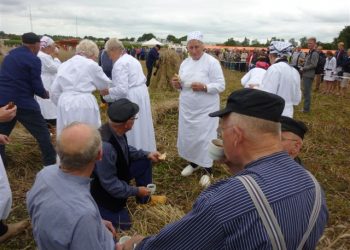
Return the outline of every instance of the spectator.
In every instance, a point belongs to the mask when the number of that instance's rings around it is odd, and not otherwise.
[[[317,65],[315,72],[315,82],[316,86],[315,88],[315,92],[318,92],[320,88],[320,85],[323,80],[324,67],[326,60],[326,56],[324,52],[323,54],[322,48],[323,50],[322,46],[318,46],[316,50],[318,52],[319,56],[318,62]]]
[[[244,89],[233,92],[229,97],[225,109],[210,114],[210,116],[219,116],[223,118],[221,126],[226,162],[233,177],[215,183],[202,193],[195,202],[191,211],[177,222],[168,225],[157,234],[143,239],[141,236],[134,237],[123,245],[118,245],[118,249],[130,249],[136,243],[136,250],[160,249],[315,249],[318,241],[322,235],[327,222],[328,216],[325,198],[320,186],[315,177],[292,159],[283,150],[281,143],[280,119],[284,104],[284,100],[279,96],[258,90],[250,89]],[[269,212],[263,214],[262,209]],[[254,196],[253,192],[260,192]]]
[[[347,56],[347,54],[344,49],[344,44],[343,42],[339,42],[338,45],[338,50],[337,50],[335,55],[336,59],[337,69],[336,67],[336,72],[337,76],[339,73],[340,75],[342,74],[338,72],[341,72]],[[336,95],[340,95],[340,88],[341,78],[339,77],[337,77],[336,86]]]
[[[35,34],[31,32],[22,35],[22,39],[23,45],[10,51],[2,63],[0,73],[0,108],[6,105],[10,102],[14,102],[17,107],[16,117],[10,121],[6,122],[0,123],[0,133],[9,136],[18,121],[31,133],[38,142],[42,153],[43,165],[46,166],[56,163],[56,154],[51,142],[50,134],[45,121],[41,113],[38,102],[34,99],[34,95],[40,96],[41,98],[48,99],[49,95],[48,91],[44,88],[41,77],[41,62],[37,55],[40,49],[40,38]],[[6,167],[5,149],[5,145],[0,145],[0,151],[1,155]]]
[[[293,52],[292,53],[290,60],[290,65],[297,69],[299,73],[300,67],[302,67],[303,66],[305,58],[305,53],[301,51],[301,46],[297,46]]]
[[[219,93],[225,90],[225,82],[223,73],[219,61],[204,52],[203,37],[202,32],[196,31],[189,34],[187,38],[187,47],[190,57],[184,60],[180,66],[179,73],[179,77],[173,77],[172,82],[173,86],[180,91],[179,104],[179,120],[177,144],[179,155],[190,163],[181,172],[181,176],[188,176],[202,167],[205,169],[205,175],[201,176],[200,184],[204,187],[209,186],[212,175],[212,170],[213,160],[207,155],[209,141],[217,137],[218,119],[209,119],[208,114],[218,108],[220,104],[220,98]]]
[[[96,90],[106,89],[109,85],[111,81],[103,72],[96,62],[99,53],[97,45],[91,41],[87,39],[80,41],[76,49],[76,55],[62,64],[59,69],[57,75],[51,88],[52,98],[53,102],[57,105],[58,112],[57,123],[57,135],[58,137],[64,127],[75,121],[84,122],[97,128],[101,126],[101,121],[99,107],[96,99],[92,92]]]
[[[38,173],[34,185],[27,194],[27,208],[32,220],[34,238],[39,249],[70,249],[74,250],[83,249],[92,249],[96,250],[115,249],[115,244],[113,240],[113,235],[115,235],[115,230],[110,222],[102,220],[96,205],[89,191],[90,183],[90,178],[96,162],[102,159],[101,138],[97,130],[91,126],[80,123],[73,123],[63,129],[57,141],[57,150],[60,160],[60,166],[54,165],[45,168]]]
[[[309,52],[305,59],[304,65],[301,69],[302,74],[303,78],[303,89],[304,103],[302,112],[307,113],[309,113],[311,108],[311,95],[312,83],[315,76],[315,73],[317,65],[319,59],[319,55],[315,49],[316,45],[316,38],[312,37],[310,37],[307,41]]]
[[[327,94],[334,93],[335,93],[336,88],[335,83],[337,71],[336,66],[336,60],[331,51],[327,51],[326,53],[327,59],[326,57],[326,62],[324,66],[324,79],[326,82],[326,87],[323,93]]]
[[[131,222],[126,205],[128,197],[133,196],[137,196],[140,203],[144,203],[148,202],[150,193],[146,186],[152,182],[152,168],[151,161],[158,161],[159,151],[151,152],[139,150],[129,145],[125,135],[127,131],[131,130],[135,121],[139,108],[137,104],[133,103],[127,99],[123,98],[116,101],[109,106],[108,113],[109,121],[101,127],[100,131],[103,142],[103,155],[102,160],[97,162],[93,177],[91,184],[91,193],[98,205],[102,218],[111,221],[114,226],[123,230],[128,230],[131,226]],[[133,178],[136,182],[136,187],[129,184]]]
[[[347,56],[345,61],[343,65],[343,78],[341,84],[341,96],[345,96],[346,92],[347,89],[350,81],[350,49],[348,49],[347,52]]]
[[[241,84],[246,88],[254,88],[259,89],[266,72],[266,71],[269,66],[266,62],[262,61],[257,61],[255,68],[252,69],[243,76],[241,80]]]
[[[147,70],[147,78],[146,85],[149,86],[150,84],[151,79],[152,75],[153,67],[155,66],[156,62],[159,58],[159,51],[161,47],[160,45],[157,45],[151,49],[148,54],[146,62]]]

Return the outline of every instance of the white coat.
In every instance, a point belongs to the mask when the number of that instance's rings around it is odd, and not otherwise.
[[[12,203],[12,195],[5,168],[4,167],[1,156],[0,157],[0,220],[6,220],[10,212]]]
[[[97,89],[99,90],[108,88],[111,81],[103,72],[102,68],[93,60],[76,54],[75,56],[63,63],[60,66],[56,77],[51,88],[51,99],[57,106],[57,136],[59,136],[63,128],[73,122],[83,122],[91,125],[97,128],[101,127],[101,121],[99,107],[96,99],[92,92]]]
[[[263,79],[261,89],[268,92],[279,95],[281,97],[285,100],[285,107],[282,114],[283,116],[287,116],[293,118],[293,114],[294,110],[293,105],[298,105],[301,100],[300,75],[296,69],[285,62],[279,62],[271,65],[268,69]]]
[[[139,106],[139,112],[137,115],[138,119],[134,121],[134,124],[132,129],[126,133],[129,145],[133,146],[138,149],[141,149],[152,152],[156,150],[156,144],[153,123],[150,100],[148,89],[146,85],[146,78],[143,72],[140,62],[133,57],[127,54],[123,54],[113,65],[112,74],[112,84],[110,89],[109,87],[109,94],[103,98],[108,102],[112,102],[122,98],[126,98],[135,103]]]
[[[266,72],[266,70],[264,69],[255,67],[255,68],[252,69],[243,76],[241,80],[241,83],[244,88],[249,88],[250,83],[251,84],[256,85],[259,85],[255,87],[255,88],[259,89]]]
[[[37,55],[41,61],[42,66],[41,67],[41,77],[43,84],[44,88],[50,93],[51,86],[54,80],[59,67],[61,63],[59,59],[57,58],[53,59],[52,56],[41,51],[39,51],[38,55]],[[43,99],[37,96],[36,95],[36,99],[39,104],[44,119],[56,119],[57,117],[57,108],[55,104],[50,100],[52,99]]]
[[[190,58],[185,59],[182,63],[179,70],[179,76],[181,80],[182,88],[179,99],[179,123],[177,144],[179,155],[186,160],[207,168],[211,167],[213,163],[212,159],[208,155],[208,148],[210,140],[217,138],[218,118],[212,118],[207,115],[210,113],[219,110],[220,106],[220,100],[219,93],[225,90],[225,82],[223,73],[219,61],[210,55],[204,53],[199,60],[194,60]],[[207,92],[194,92],[189,86],[194,82],[199,82],[207,85]]]
[[[337,68],[337,64],[336,59],[335,57],[329,58],[327,57],[324,67],[324,73],[325,71],[324,80],[327,81],[334,81],[336,80]]]

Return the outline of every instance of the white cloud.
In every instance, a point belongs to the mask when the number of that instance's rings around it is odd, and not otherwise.
[[[125,37],[138,37],[145,33],[153,32],[156,36],[165,38],[169,33],[178,36],[182,36],[193,30],[201,30],[205,36],[204,40],[222,42],[231,37],[242,39],[246,37],[253,39],[265,40],[274,36],[287,39],[292,38],[298,39],[304,36],[315,36],[320,40],[326,42],[332,41],[344,27],[350,23],[350,7],[346,0],[338,0],[335,5],[328,1],[303,1],[299,0],[287,1],[272,0],[268,1],[250,0],[245,1],[241,0],[235,1],[226,0],[205,2],[201,0],[190,1],[136,0],[130,1],[116,0],[85,1],[79,0],[72,1],[34,0],[29,1],[11,0],[2,0],[0,4],[0,30],[10,33],[20,34],[30,30],[29,12],[31,8],[33,29],[38,34],[52,34],[75,35],[77,18],[78,36],[90,35],[100,37],[112,36]]]

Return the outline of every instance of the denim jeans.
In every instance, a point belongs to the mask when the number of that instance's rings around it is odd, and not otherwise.
[[[311,94],[312,88],[313,78],[305,77],[303,77],[303,89],[304,105],[303,110],[306,112],[310,112],[311,102]]]
[[[20,108],[17,108],[16,116],[12,121],[0,123],[0,134],[4,134],[9,136],[13,129],[17,121],[19,121],[33,136],[39,144],[40,149],[42,154],[42,159],[44,167],[45,166],[51,165],[56,163],[56,153],[51,141],[50,134],[46,122],[43,117],[40,111],[33,110]],[[7,165],[6,161],[5,152],[5,145],[0,145],[0,152],[1,156],[4,161],[5,166]]]

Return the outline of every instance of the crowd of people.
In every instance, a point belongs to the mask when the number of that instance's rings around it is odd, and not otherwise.
[[[199,183],[205,189],[194,202],[193,209],[179,220],[164,227],[158,234],[150,236],[135,235],[123,244],[117,243],[117,230],[129,230],[132,224],[126,205],[129,197],[136,196],[139,203],[148,203],[153,197],[147,185],[152,183],[152,163],[164,160],[156,146],[147,82],[139,61],[126,53],[122,43],[116,38],[111,38],[106,42],[104,50],[100,53],[95,43],[89,40],[82,40],[77,46],[75,56],[61,64],[55,59],[54,42],[48,37],[39,38],[35,33],[26,33],[22,36],[23,46],[13,50],[5,57],[0,73],[0,142],[1,146],[0,171],[0,207],[1,211],[0,240],[3,241],[24,229],[25,223],[16,226],[6,225],[5,220],[8,216],[11,205],[11,193],[5,169],[1,159],[5,159],[4,144],[9,143],[8,138],[17,120],[38,140],[43,157],[43,168],[37,175],[33,186],[26,195],[27,207],[32,223],[34,238],[39,249],[285,249],[314,249],[324,230],[328,217],[324,193],[315,177],[302,165],[299,157],[307,127],[303,122],[293,119],[293,106],[301,101],[300,72],[309,76],[304,87],[310,85],[307,81],[313,78],[314,73],[307,75],[308,70],[314,69],[315,54],[309,53],[299,71],[287,61],[293,47],[287,42],[273,42],[265,56],[257,57],[255,64],[258,77],[245,88],[231,92],[224,108],[220,110],[220,93],[225,90],[225,80],[219,60],[205,52],[203,34],[196,30],[187,35],[188,58],[182,62],[178,73],[170,81],[179,94],[179,112],[177,145],[179,156],[188,162],[180,174],[186,177],[198,170],[203,170]],[[224,155],[219,161],[227,166],[232,175],[211,185],[213,160],[208,154],[209,142],[221,136]],[[41,106],[46,104],[57,111],[57,131],[56,152],[53,148],[48,129],[54,119],[42,111]],[[107,104],[108,121],[102,125],[99,108],[93,91],[98,91]],[[97,63],[99,55],[106,55],[113,62],[109,76]],[[310,37],[310,51],[314,48],[316,40]],[[303,108],[310,108],[310,101]],[[52,102],[44,102],[35,96]]]

